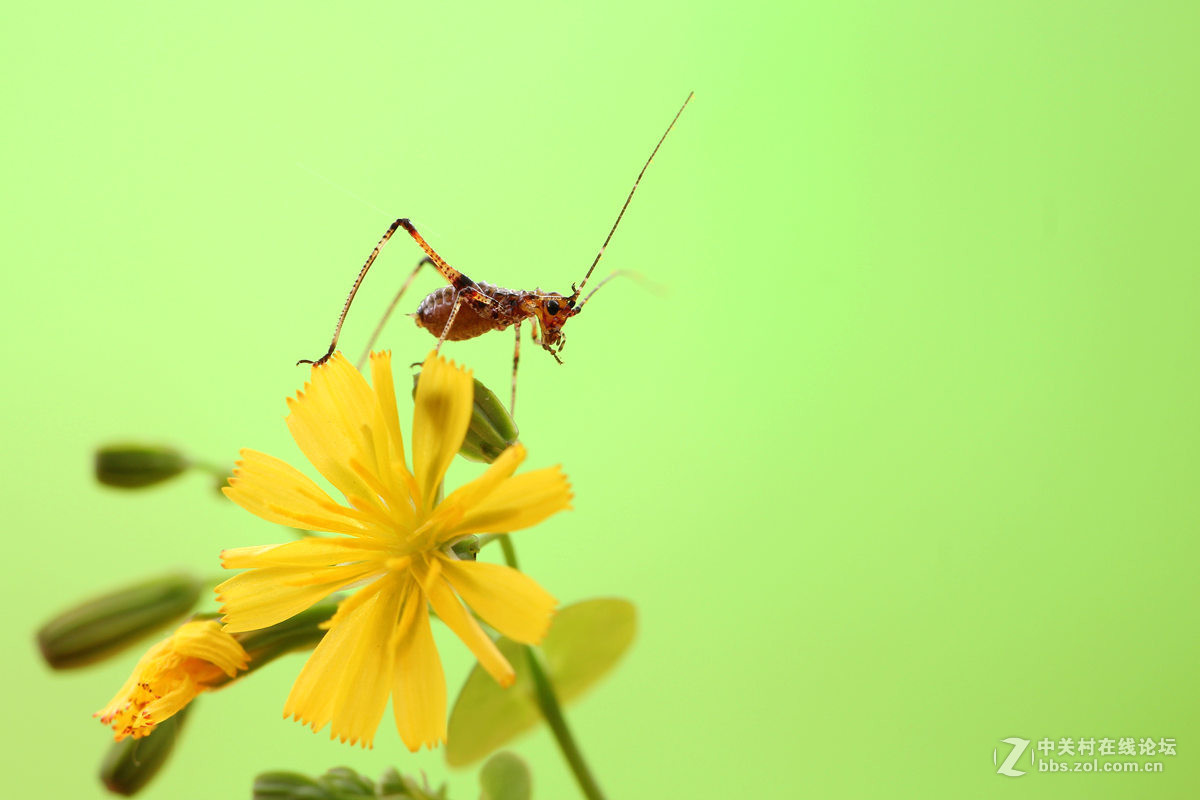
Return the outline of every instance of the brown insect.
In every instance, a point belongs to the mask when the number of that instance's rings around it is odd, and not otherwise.
[[[516,378],[520,352],[520,327],[525,320],[533,320],[532,339],[562,364],[559,354],[566,343],[563,328],[566,321],[579,314],[590,299],[608,281],[626,271],[618,270],[602,279],[583,300],[578,301],[583,289],[602,256],[650,163],[693,95],[689,94],[641,169],[617,218],[582,281],[572,285],[570,294],[506,289],[483,281],[477,282],[451,266],[427,243],[408,219],[402,218],[391,224],[360,269],[340,314],[327,353],[315,360],[300,360],[299,364],[321,365],[333,355],[350,306],[367,273],[383,247],[399,228],[403,228],[426,253],[403,284],[367,343],[368,352],[406,290],[424,265],[432,264],[450,284],[428,294],[413,315],[417,324],[438,337],[437,350],[448,340],[462,340],[514,326],[515,342],[510,413],[515,410]]]

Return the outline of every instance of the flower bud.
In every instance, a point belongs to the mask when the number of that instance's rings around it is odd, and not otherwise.
[[[97,449],[95,460],[95,476],[100,483],[117,488],[140,488],[153,485],[173,478],[189,467],[190,463],[179,451],[163,446],[127,444],[123,445],[108,445]]]
[[[382,797],[391,800],[445,800],[446,791],[444,786],[434,790],[423,780],[419,783],[413,778],[399,774],[393,767],[387,770],[378,784],[346,767],[337,767],[314,779],[300,773],[277,771],[263,773],[254,778],[253,800],[375,800]]]
[[[347,767],[336,767],[316,779],[297,773],[279,771],[263,773],[256,777],[253,786],[253,800],[374,800],[378,797],[374,782]]]
[[[112,792],[125,796],[132,796],[142,789],[158,772],[167,761],[177,740],[190,706],[184,708],[158,725],[150,734],[142,738],[128,738],[112,744],[101,766],[100,777],[105,786]]]
[[[317,781],[331,796],[338,798],[372,798],[376,797],[374,781],[360,775],[348,767],[337,767],[329,770]]]
[[[487,537],[483,537],[473,534],[464,537],[454,542],[452,548],[455,555],[460,559],[466,561],[473,561],[477,560],[477,555],[483,544],[491,540]]]
[[[474,382],[474,403],[470,424],[459,453],[470,461],[491,463],[506,449],[518,441],[519,432],[514,420],[494,393],[477,379]],[[414,396],[419,378],[419,374],[414,377]]]
[[[327,623],[337,611],[338,603],[337,599],[320,602],[287,619],[266,628],[236,633],[235,637],[250,657],[248,672],[252,672],[282,655],[295,651],[309,649],[321,641],[328,627]]]
[[[201,582],[190,576],[179,574],[167,576],[124,588],[73,607],[47,622],[37,631],[37,640],[44,659],[53,669],[67,669],[83,666],[102,659],[132,644],[166,624],[188,613],[198,600],[201,589]]]
[[[422,773],[420,782],[410,776],[401,774],[393,767],[389,767],[380,778],[378,793],[380,797],[401,800],[446,800],[446,788],[444,784],[435,789],[431,787],[426,776]]]
[[[492,756],[484,765],[480,772],[479,777],[482,791],[480,796],[481,800],[527,800],[531,797],[532,779],[529,768],[524,760],[511,751],[501,751]]]
[[[299,773],[276,771],[258,774],[253,781],[252,800],[289,800],[303,798],[310,800],[324,800],[329,797],[313,779]]]

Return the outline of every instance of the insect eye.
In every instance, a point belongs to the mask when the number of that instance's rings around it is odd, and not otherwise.
[[[549,314],[553,315],[557,315],[560,309],[557,300],[550,300],[547,304],[547,310]]]

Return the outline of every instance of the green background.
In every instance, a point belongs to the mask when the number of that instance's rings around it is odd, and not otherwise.
[[[583,275],[649,150],[689,89],[697,96],[658,155],[604,259],[604,267],[637,269],[668,288],[662,297],[630,281],[611,283],[570,327],[564,367],[526,345],[518,413],[533,468],[562,461],[577,490],[575,509],[516,539],[524,567],[565,602],[612,593],[640,606],[640,639],[619,671],[569,712],[584,749],[611,797],[1168,797],[1194,794],[1200,772],[1196,639],[1198,379],[1197,10],[1189,3],[856,3],[350,4],[339,9],[119,2],[10,9],[0,43],[4,123],[6,618],[6,796],[93,797],[106,732],[90,717],[127,675],[133,653],[90,671],[52,675],[37,661],[30,635],[40,619],[85,596],[178,565],[215,573],[219,548],[279,541],[284,533],[215,498],[200,474],[147,493],[124,494],[94,486],[88,468],[94,444],[124,437],[169,441],[218,462],[249,446],[299,461],[283,423],[284,400],[306,377],[294,360],[321,353],[354,272],[392,218],[409,215],[446,258],[478,281],[562,291]],[[256,770],[349,765],[376,776],[387,764],[449,780],[455,798],[476,797],[474,770],[448,773],[438,752],[409,756],[386,719],[371,753],[337,744],[279,716],[301,659],[293,657],[199,704],[172,764],[147,797],[245,797]],[[1179,750],[1162,775],[997,776],[992,751],[1009,737],[1176,737]],[[353,354],[419,253],[410,240],[395,240],[366,283],[343,340]],[[548,734],[520,740],[541,799],[577,796]],[[513,342],[507,332],[445,348],[504,392]],[[385,335],[399,362],[421,360],[434,340],[399,317]],[[452,692],[471,665],[464,646],[441,637]],[[404,306],[441,285],[428,273]]]

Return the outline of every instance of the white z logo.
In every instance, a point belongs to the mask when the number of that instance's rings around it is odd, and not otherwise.
[[[1005,738],[1002,742],[1012,745],[1012,750],[1002,764],[1000,764],[997,770],[998,774],[1015,777],[1026,774],[1025,771],[1017,770],[1013,768],[1020,757],[1025,751],[1030,743],[1030,740],[1015,737]],[[994,764],[997,759],[997,752],[995,749],[993,755]]]

